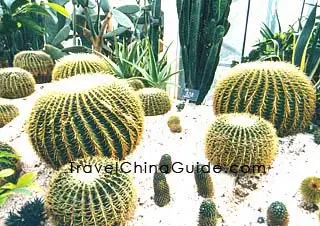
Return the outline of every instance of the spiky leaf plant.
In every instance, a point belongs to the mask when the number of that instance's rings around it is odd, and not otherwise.
[[[11,99],[13,99],[25,97],[31,95],[35,90],[35,81],[32,74],[29,72],[25,70],[20,68],[13,67],[11,68],[6,68],[0,69],[0,97]]]
[[[67,55],[58,60],[52,71],[52,79],[54,80],[58,80],[66,78],[71,77],[78,74],[105,73],[112,73],[112,71],[109,66],[107,62],[101,57],[95,54],[83,53],[76,53],[78,54],[73,54]]]
[[[175,115],[173,115],[168,118],[167,124],[171,132],[176,133],[180,133],[182,130],[181,122],[179,117]]]
[[[18,53],[14,56],[13,65],[14,67],[18,67],[26,70],[30,72],[34,77],[37,84],[46,83],[51,81],[51,78],[52,70],[54,66],[54,62],[50,56],[51,55],[49,55],[42,51],[34,51],[31,50],[27,51],[22,51]]]
[[[1,128],[10,122],[16,117],[19,115],[19,109],[15,106],[11,104],[1,103],[0,104],[0,128]]]
[[[199,219],[198,226],[216,226],[219,218],[220,218],[220,215],[217,210],[216,207],[215,203],[212,200],[208,199],[206,200],[205,200],[201,203],[199,213]]]
[[[172,170],[172,160],[170,155],[168,154],[164,154],[163,156],[162,154],[159,164],[159,169],[162,173],[169,174]]]
[[[72,166],[68,164],[64,166],[58,171],[54,175],[49,184],[49,189],[46,197],[45,206],[48,213],[53,219],[56,225],[71,225],[78,226],[82,225],[99,226],[104,226],[125,225],[125,222],[133,216],[136,205],[136,192],[130,175],[121,171],[119,167],[119,163],[115,160],[102,157],[94,157],[92,158],[76,160]]]
[[[320,178],[315,176],[310,176],[312,177],[308,177],[303,180],[300,186],[300,189],[302,196],[305,200],[315,204],[320,203]]]
[[[277,150],[278,139],[276,133],[276,131],[271,123],[259,117],[246,113],[233,113],[229,114],[222,114],[218,116],[214,122],[209,128],[206,135],[205,148],[206,156],[209,161],[215,165],[219,165],[229,172],[231,171],[248,171],[252,173],[264,173],[272,163]],[[241,168],[245,166],[247,168]]]
[[[96,155],[110,157],[122,160],[128,155],[133,152],[140,141],[142,136],[144,121],[144,115],[141,101],[134,91],[129,87],[127,83],[116,78],[110,75],[98,74],[80,75],[59,82],[56,90],[51,91],[39,98],[32,110],[31,114],[27,123],[27,130],[33,146],[38,155],[47,163],[51,165],[53,168],[57,168],[75,159]]]
[[[161,115],[167,113],[171,108],[171,100],[167,92],[161,89],[155,88],[143,88],[138,91],[140,99],[142,100],[142,102],[144,110],[146,116],[152,116]]]
[[[0,155],[1,153],[0,162],[0,171],[6,169],[10,169],[14,170],[14,174],[8,177],[0,178],[0,186],[1,186],[8,182],[12,183],[16,183],[18,179],[22,169],[21,168],[21,163],[15,151],[11,146],[6,143],[0,141]]]
[[[46,217],[46,213],[44,207],[44,203],[43,199],[39,198],[36,198],[33,200],[25,203],[17,213],[10,211],[8,217],[5,222],[5,226],[43,226],[45,225]]]
[[[213,184],[209,171],[208,166],[203,165],[201,164],[197,164],[194,171],[194,175],[197,187],[197,189],[199,196],[201,196],[205,198],[212,198],[214,194]]]
[[[160,207],[162,207],[166,205],[170,202],[170,191],[169,186],[167,182],[165,174],[159,171],[154,173],[153,181],[154,191],[154,200],[156,205]]]
[[[218,82],[214,92],[214,112],[217,114],[225,113],[244,112],[255,114],[264,118],[273,123],[280,136],[292,135],[303,131],[310,123],[315,112],[316,97],[315,96],[315,90],[309,78],[300,70],[293,65],[282,62],[252,62],[240,64],[233,68],[225,78]]]
[[[135,79],[131,78],[133,79],[127,79],[126,81],[128,82],[129,86],[133,88],[135,91],[145,88],[144,83],[139,79]]]
[[[267,220],[268,226],[288,226],[289,222],[289,216],[288,211],[286,207],[282,202],[276,201],[269,206],[269,207],[267,211]]]

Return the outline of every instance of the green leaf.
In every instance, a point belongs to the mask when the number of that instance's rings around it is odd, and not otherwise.
[[[58,4],[54,3],[53,3],[47,2],[49,3],[44,3],[47,5],[57,12],[66,17],[71,19],[71,16],[67,10],[62,6]]]
[[[21,157],[19,155],[4,151],[0,151],[0,158],[5,158],[3,157],[8,158],[16,158],[17,159]]]
[[[25,187],[18,187],[14,189],[10,192],[13,193],[21,193],[25,195],[32,195],[32,191],[29,189]]]
[[[114,18],[121,26],[132,29],[134,28],[134,25],[128,16],[127,16],[123,13],[116,9],[111,9],[111,12]]]
[[[111,7],[109,0],[100,0],[100,6],[104,13],[106,14],[110,11]]]
[[[53,45],[57,45],[61,43],[63,41],[67,39],[71,30],[71,28],[69,24],[66,24],[57,34],[53,40],[52,43]]]
[[[1,186],[1,189],[6,190],[11,190],[17,187],[16,186],[16,185],[10,182],[7,183]]]
[[[14,174],[15,171],[12,169],[11,169],[7,168],[9,169],[4,169],[0,171],[0,178],[3,178],[8,177]]]
[[[35,3],[31,3],[24,5],[20,8],[19,7],[15,13],[13,13],[13,16],[22,16],[22,15],[31,13],[38,14],[46,16],[51,16],[44,7]]]
[[[31,29],[36,33],[39,35],[41,35],[45,33],[44,28],[37,24],[32,18],[26,17],[22,17],[17,19],[22,25],[23,26],[29,27]]]
[[[5,193],[6,194],[1,194],[0,197],[0,206],[1,206],[5,203],[8,198],[9,194]]]
[[[34,173],[26,173],[19,178],[17,183],[17,187],[21,188],[22,187],[27,187],[33,184],[36,178],[36,174]]]
[[[11,12],[15,12],[18,8],[24,5],[29,3],[31,1],[29,0],[17,0],[13,1],[13,2],[10,7]]]
[[[119,27],[117,28],[111,32],[109,32],[103,35],[104,38],[110,38],[108,39],[113,38],[121,35],[125,32],[128,31],[128,28],[124,27]]]
[[[125,14],[134,14],[140,11],[140,7],[137,5],[125,5],[121,6],[116,8],[116,9]]]

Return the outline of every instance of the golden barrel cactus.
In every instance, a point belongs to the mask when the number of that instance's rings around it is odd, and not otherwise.
[[[26,70],[30,72],[34,77],[37,84],[46,83],[50,82],[51,78],[52,70],[54,66],[54,62],[50,56],[51,55],[49,55],[42,51],[34,51],[31,50],[27,51],[22,51],[18,53],[14,56],[13,65],[14,67],[18,67]]]
[[[253,173],[264,173],[270,167],[277,152],[278,142],[276,131],[271,123],[254,115],[246,113],[232,113],[228,114],[222,114],[218,116],[214,122],[209,128],[206,135],[205,147],[206,157],[212,164],[219,165],[227,172],[235,173],[247,171]]]
[[[262,117],[273,123],[278,132],[278,135],[283,136],[292,135],[304,131],[305,127],[309,125],[315,112],[315,105],[316,101],[315,90],[309,78],[300,70],[293,65],[282,62],[252,62],[238,65],[232,69],[226,77],[217,83],[214,93],[214,111],[216,114],[242,112],[251,113]]]
[[[54,80],[58,80],[74,76],[74,75],[81,74],[104,73],[111,73],[112,71],[109,65],[106,60],[105,60],[101,57],[95,54],[81,53],[76,53],[78,54],[73,54],[67,55],[58,60],[56,64],[53,69],[52,75],[52,79]]]
[[[80,75],[57,82],[57,89],[50,91],[39,99],[34,106],[27,124],[27,131],[35,150],[42,159],[54,168],[58,168],[63,165],[75,159],[98,155],[123,160],[128,155],[133,152],[139,143],[142,136],[144,121],[144,117],[142,105],[140,99],[127,83],[116,78],[110,75],[98,74],[94,75]]]
[[[101,157],[95,157],[87,159],[79,159],[71,164],[66,165],[56,172],[50,182],[45,204],[47,211],[52,218],[56,225],[91,226],[112,226],[116,225],[123,226],[133,216],[136,206],[136,193],[130,174],[121,172],[119,168],[120,164],[115,160],[108,159]]]
[[[0,107],[0,128],[4,127],[4,126],[10,122],[19,115],[19,109],[15,106],[11,104],[2,104],[1,102]]]

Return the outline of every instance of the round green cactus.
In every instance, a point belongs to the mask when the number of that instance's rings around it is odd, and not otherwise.
[[[49,55],[42,51],[21,51],[14,56],[13,65],[14,67],[18,67],[26,70],[30,72],[34,77],[37,84],[46,83],[51,81],[51,74],[54,66],[54,62],[50,56],[51,55]]]
[[[165,174],[161,172],[155,172],[153,179],[154,193],[154,200],[156,205],[160,207],[162,207],[166,205],[170,202],[170,191],[169,186],[166,180]]]
[[[25,97],[31,95],[35,90],[35,81],[31,73],[23,69],[14,67],[12,68],[6,68],[0,69],[0,97],[11,99],[13,99]]]
[[[15,183],[17,182],[17,178],[18,179],[22,169],[21,168],[21,164],[15,151],[11,146],[5,143],[0,141],[0,150],[1,156],[0,167],[0,171],[6,169],[10,169],[14,170],[14,174],[11,175],[11,176],[3,178],[0,178],[0,186],[1,186],[8,182]]]
[[[130,87],[131,87],[136,91],[144,88],[145,87],[143,82],[139,79],[135,79],[131,78],[133,79],[128,79],[126,80],[128,83]]]
[[[176,133],[180,133],[182,130],[181,122],[179,117],[174,115],[173,115],[168,118],[167,124],[171,132]]]
[[[90,75],[79,75],[59,82],[56,90],[50,91],[39,99],[34,106],[27,124],[27,131],[35,150],[42,159],[54,168],[58,168],[63,165],[75,159],[98,155],[114,158],[122,160],[128,155],[133,152],[141,140],[144,123],[144,115],[141,102],[135,92],[129,87],[127,83],[116,78],[110,75],[100,74]]]
[[[315,112],[316,97],[315,90],[312,83],[304,73],[293,65],[282,62],[251,62],[238,65],[231,70],[228,76],[218,82],[214,92],[214,96],[213,100],[214,110],[215,114],[228,113],[245,112],[257,115],[272,122],[277,130],[279,136],[283,136],[295,134],[304,131],[305,127],[309,125]]]
[[[172,160],[170,155],[168,154],[163,154],[161,158],[159,164],[159,170],[163,173],[169,174],[172,170]]]
[[[54,175],[50,182],[45,204],[48,214],[51,215],[56,225],[71,225],[78,226],[82,225],[99,226],[107,226],[122,225],[133,216],[136,206],[136,192],[130,175],[121,171],[118,167],[119,163],[115,160],[109,159],[102,157],[94,157],[86,159],[79,159],[72,163],[64,166],[58,171]]]
[[[320,179],[319,177],[311,176],[312,177],[308,177],[303,180],[300,186],[300,189],[302,196],[305,200],[315,204],[320,203]]]
[[[216,226],[220,215],[217,210],[216,207],[216,206],[212,200],[208,199],[202,202],[200,206],[198,226]]]
[[[16,117],[19,115],[19,109],[15,106],[11,104],[0,104],[0,128],[1,128],[10,122]]]
[[[144,110],[146,116],[152,116],[161,115],[167,113],[171,108],[171,101],[169,95],[163,90],[156,88],[143,88],[138,91],[140,98],[142,101],[143,106]]]
[[[246,113],[232,113],[228,114],[222,114],[217,117],[214,123],[210,126],[206,135],[206,142],[205,146],[206,156],[209,161],[214,164],[219,165],[224,168],[227,172],[236,170],[247,171],[253,173],[264,173],[272,163],[277,151],[278,139],[276,133],[276,131],[271,123],[254,115]],[[263,167],[255,167],[257,166],[265,166]],[[245,169],[241,167],[246,167]]]
[[[194,171],[194,175],[197,187],[198,194],[203,197],[206,198],[212,198],[214,194],[213,183],[210,175],[209,170],[207,166],[201,164],[197,164],[195,169]]]
[[[54,80],[58,80],[74,76],[74,75],[81,74],[104,73],[111,73],[112,71],[110,67],[106,61],[101,57],[95,54],[82,53],[79,53],[75,54],[67,55],[58,60],[58,61],[54,67],[52,73],[52,79]]]
[[[268,226],[288,226],[289,222],[289,215],[286,206],[282,203],[283,202],[275,201],[269,207],[267,211],[267,220]]]

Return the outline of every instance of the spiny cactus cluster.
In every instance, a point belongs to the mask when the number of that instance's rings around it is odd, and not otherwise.
[[[71,77],[78,74],[104,73],[110,73],[112,72],[107,62],[101,57],[95,54],[79,53],[75,54],[73,54],[67,55],[58,60],[52,71],[52,79],[54,80],[58,80],[66,78]]]
[[[23,69],[14,67],[12,68],[6,68],[0,69],[0,97],[11,99],[20,98],[28,96],[32,94],[35,90],[35,81],[31,73]]]
[[[179,117],[174,115],[173,115],[168,118],[167,124],[171,132],[176,133],[180,133],[182,130],[181,122]]]
[[[159,171],[158,171],[154,173],[153,181],[154,193],[154,201],[157,206],[162,207],[166,205],[170,202],[170,191],[169,186],[167,182],[165,174]]]
[[[109,159],[102,157],[95,157],[84,160],[80,159],[73,163],[74,169],[72,173],[69,165],[63,166],[60,170],[56,172],[50,182],[45,204],[48,214],[51,215],[56,225],[74,225],[107,226],[122,225],[133,216],[136,205],[136,194],[132,180],[129,174],[123,172],[116,166],[120,163],[115,160]],[[103,168],[100,172],[94,166]],[[89,173],[87,166],[91,167],[92,171]],[[108,166],[108,171],[103,170],[105,166]]]
[[[273,123],[278,132],[278,136],[283,136],[295,134],[304,130],[310,123],[314,115],[316,99],[315,94],[315,90],[310,80],[303,72],[291,64],[282,62],[251,62],[238,65],[232,69],[229,74],[225,78],[218,82],[214,92],[214,112],[217,114],[225,113],[244,112],[255,114],[264,118]]]
[[[0,186],[1,186],[8,182],[15,183],[16,183],[17,180],[21,172],[21,164],[17,156],[15,156],[16,154],[15,150],[9,145],[5,143],[0,141],[0,151],[1,155],[0,160],[0,171],[6,169],[10,169],[14,170],[14,174],[8,177],[2,178],[0,178]]]
[[[303,180],[300,186],[300,189],[302,196],[305,200],[315,204],[320,203],[320,178],[315,176],[310,176],[312,177],[308,177]]]
[[[51,165],[53,168],[57,168],[75,159],[96,155],[110,157],[122,160],[128,155],[133,152],[141,140],[144,123],[144,115],[141,102],[135,92],[129,87],[127,83],[109,75],[100,74],[90,75],[79,75],[59,82],[57,90],[50,91],[38,99],[33,108],[27,124],[27,130],[33,146],[38,155],[47,163]]]
[[[136,91],[144,88],[145,87],[143,82],[139,79],[135,79],[131,78],[133,79],[128,79],[126,80],[128,83],[130,87],[131,87]]]
[[[44,201],[40,198],[35,198],[35,199],[26,203],[16,213],[12,211],[9,212],[9,215],[5,222],[5,226],[43,226],[45,225],[46,217],[46,213],[44,207]]]
[[[216,207],[215,203],[212,200],[208,199],[206,200],[205,200],[201,203],[199,213],[199,219],[198,226],[216,226],[219,218],[220,218],[220,215],[217,210]]]
[[[233,172],[237,167],[239,171],[242,166],[249,166],[253,173],[264,173],[272,163],[276,153],[278,140],[275,129],[271,123],[263,119],[253,115],[245,113],[232,113],[230,114],[222,114],[218,116],[213,124],[209,128],[206,135],[206,142],[205,146],[206,156],[209,161],[214,164],[219,165],[229,172],[230,168]],[[253,168],[258,165],[265,166],[265,169],[260,168],[254,169]]]
[[[1,128],[10,122],[16,117],[19,115],[19,109],[15,106],[11,104],[0,103],[0,128]]]
[[[214,194],[213,183],[210,175],[209,170],[207,166],[201,164],[197,164],[194,171],[194,175],[197,187],[198,194],[203,197],[206,198],[212,198]]]
[[[13,65],[14,67],[18,67],[26,70],[30,72],[34,77],[37,84],[46,83],[51,81],[51,76],[52,70],[54,66],[54,63],[52,59],[49,55],[42,51],[21,51],[14,56]]]
[[[144,110],[146,116],[152,116],[161,115],[167,113],[171,108],[171,101],[169,95],[163,90],[156,88],[143,88],[138,91],[140,99],[142,100],[142,102]]]
[[[172,170],[172,160],[170,155],[168,154],[164,154],[163,156],[162,154],[159,164],[159,169],[162,173],[169,174]]]
[[[288,226],[289,222],[289,215],[286,206],[282,203],[283,202],[275,201],[269,207],[267,211],[267,220],[268,226]]]

